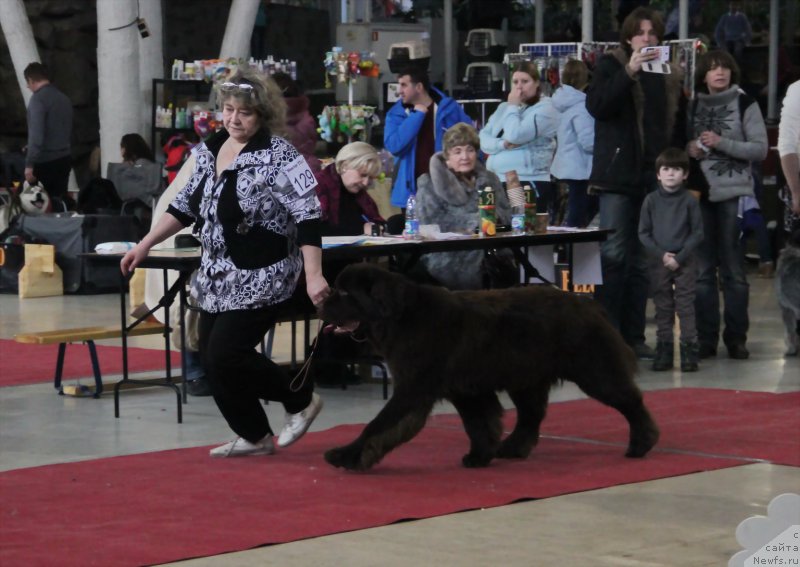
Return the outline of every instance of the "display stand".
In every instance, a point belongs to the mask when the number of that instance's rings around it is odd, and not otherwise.
[[[375,113],[375,107],[370,106],[347,104],[349,105],[325,106],[318,117],[319,125],[318,131],[322,139],[327,142],[347,142],[360,141],[369,142],[371,135],[372,127],[380,124],[380,120]]]
[[[212,84],[201,80],[189,80],[153,79],[151,121],[151,148],[155,149],[161,146],[156,141],[158,132],[187,132],[194,131],[190,124],[176,124],[176,110],[181,102],[198,101],[209,98],[212,88]],[[157,114],[159,106],[172,109],[168,124],[161,123]]]
[[[541,91],[544,96],[550,96],[561,84],[560,79],[565,63],[571,59],[580,59],[584,61],[589,69],[593,69],[598,58],[607,51],[620,45],[616,42],[576,42],[572,43],[542,43],[520,44],[518,53],[510,53],[505,55],[504,62],[511,73],[510,69],[515,63],[523,61],[531,61],[535,63],[540,71],[541,81]]]
[[[580,59],[586,63],[588,68],[592,70],[600,56],[606,52],[619,46],[619,42],[578,42],[574,43],[542,43],[520,44],[518,53],[505,54],[504,62],[509,70],[518,61],[533,61],[539,69],[542,80],[542,93],[549,97],[561,85],[560,80],[564,65],[571,59]],[[685,94],[690,97],[694,95],[694,75],[697,56],[705,52],[705,46],[699,39],[668,40],[663,44],[670,46],[671,64],[683,70],[683,85]]]
[[[326,88],[331,88],[331,77],[335,77],[338,82],[347,84],[348,98],[346,105],[326,106],[318,117],[319,125],[318,131],[325,142],[345,142],[362,141],[369,142],[372,127],[380,123],[373,106],[358,105],[354,104],[354,82],[363,78],[373,78],[379,76],[379,66],[374,60],[375,54],[368,52],[353,52],[347,53],[337,46],[327,53],[324,61]]]

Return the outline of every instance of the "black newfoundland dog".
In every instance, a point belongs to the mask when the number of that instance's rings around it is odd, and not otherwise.
[[[456,407],[471,443],[469,452],[461,458],[464,467],[486,467],[493,458],[526,458],[537,442],[551,387],[561,379],[574,382],[588,395],[619,411],[629,423],[630,433],[627,457],[643,457],[656,443],[660,434],[633,379],[637,364],[633,352],[606,319],[596,302],[546,287],[535,286],[504,290],[451,292],[441,288],[416,284],[403,277],[367,263],[347,267],[336,280],[335,288],[322,306],[321,317],[328,322],[366,337],[387,362],[394,379],[394,393],[385,406],[351,444],[326,451],[325,458],[332,465],[352,470],[368,470],[397,446],[413,438],[422,428],[435,403],[445,398]],[[518,412],[514,431],[501,441],[503,409],[497,397],[497,391],[507,391]]]

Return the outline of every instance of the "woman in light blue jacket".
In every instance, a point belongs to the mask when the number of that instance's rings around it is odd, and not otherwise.
[[[550,175],[568,184],[568,207],[565,225],[573,227],[586,227],[598,210],[598,201],[596,196],[587,194],[588,180],[591,174],[594,140],[594,120],[587,110],[585,89],[588,84],[588,69],[581,60],[570,60],[565,65],[562,75],[562,86],[553,94],[552,103],[554,107],[560,114],[557,133],[557,148]]]
[[[531,183],[538,193],[537,210],[550,212],[552,217],[555,192],[550,177],[550,168],[556,145],[555,139],[558,119],[558,115],[549,98],[541,98],[539,93],[540,79],[538,70],[532,62],[523,62],[516,65],[512,77],[512,86],[507,102],[501,104],[480,133],[481,150],[488,155],[487,168],[503,180],[508,171],[516,171],[521,183]]]

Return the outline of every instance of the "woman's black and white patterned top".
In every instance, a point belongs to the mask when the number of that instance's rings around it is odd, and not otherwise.
[[[299,247],[305,245],[321,246],[319,227],[320,207],[313,184],[298,191],[294,187],[302,185],[292,173],[307,167],[302,156],[285,140],[262,131],[251,139],[232,164],[215,179],[216,155],[229,134],[223,130],[195,149],[196,162],[192,177],[167,210],[186,226],[195,223],[194,232],[202,244],[201,263],[193,292],[203,310],[213,313],[242,309],[252,309],[287,301],[293,294],[304,264]]]

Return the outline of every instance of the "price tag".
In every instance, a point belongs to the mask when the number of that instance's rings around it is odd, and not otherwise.
[[[311,190],[317,185],[316,179],[305,160],[302,156],[299,156],[284,168],[284,172],[298,195],[303,196]]]

